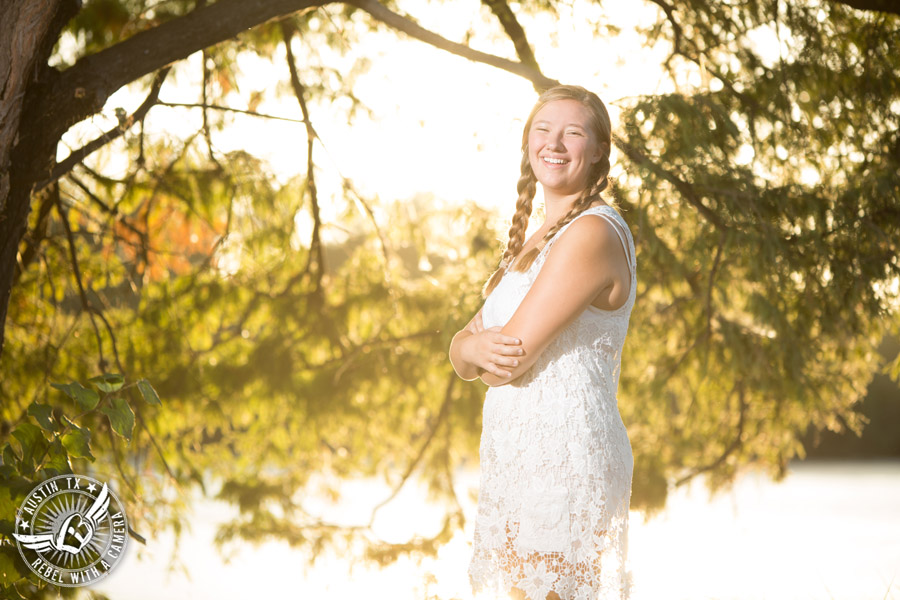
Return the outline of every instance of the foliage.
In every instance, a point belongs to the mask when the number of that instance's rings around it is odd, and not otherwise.
[[[478,290],[498,258],[496,217],[470,203],[442,210],[431,191],[401,204],[363,197],[347,179],[330,195],[319,190],[320,138],[298,142],[299,159],[311,159],[305,175],[280,183],[265,162],[244,151],[220,152],[214,141],[232,122],[227,107],[254,113],[272,95],[293,95],[312,122],[370,118],[354,87],[356,75],[378,64],[361,49],[376,27],[359,10],[332,5],[293,16],[287,28],[265,23],[202,53],[201,118],[193,135],[150,138],[140,125],[36,196],[21,255],[23,268],[11,297],[0,388],[3,440],[0,526],[8,537],[15,509],[32,483],[69,469],[116,475],[135,531],[179,530],[188,490],[195,487],[237,505],[242,515],[221,529],[218,540],[281,538],[316,555],[330,545],[384,564],[405,553],[434,553],[463,522],[452,474],[477,458],[483,385],[458,381],[446,357],[451,338],[479,307]],[[878,364],[874,347],[891,327],[897,333],[900,220],[900,57],[889,46],[899,27],[893,16],[793,1],[773,4],[686,2],[673,11],[665,3],[645,37],[672,43],[670,92],[622,100],[616,143],[623,172],[612,187],[638,243],[639,294],[623,359],[619,404],[635,451],[634,507],[650,510],[663,505],[668,488],[704,472],[715,489],[726,484],[740,467],[757,462],[781,475],[809,429],[861,428],[856,404]],[[376,538],[369,523],[337,527],[304,503],[315,494],[338,497],[337,480],[376,475],[396,489],[420,475],[447,509],[438,535],[393,545]],[[191,11],[196,3],[94,0],[71,22],[54,62],[60,66]],[[282,62],[285,31],[292,32],[301,85],[284,82],[265,90],[242,90],[238,57],[247,52]],[[563,2],[521,2],[523,29],[547,11],[564,10]],[[6,544],[0,550],[3,593],[22,574]],[[105,161],[116,153],[129,158],[123,175]],[[18,591],[35,598],[37,581],[28,579]],[[179,63],[169,77],[182,82],[188,67]]]
[[[663,473],[686,467],[710,474],[713,487],[730,479],[738,467],[754,461],[770,466],[776,476],[783,474],[788,460],[803,453],[801,438],[809,427],[859,431],[863,423],[854,409],[879,362],[875,348],[889,328],[897,326],[898,241],[900,237],[900,101],[899,63],[888,41],[897,30],[897,18],[860,13],[837,4],[818,7],[789,4],[774,25],[789,51],[768,61],[750,48],[751,34],[767,27],[773,15],[753,3],[735,7],[720,6],[714,19],[704,11],[679,11],[680,47],[705,48],[707,82],[691,94],[675,93],[637,99],[623,114],[623,146],[638,168],[620,186],[627,219],[638,229],[642,283],[624,376],[626,396],[643,400],[626,406],[627,421],[636,422],[636,446],[659,449]]]
[[[896,457],[900,456],[900,433],[895,425],[900,419],[900,385],[896,379],[892,380],[885,369],[881,373],[876,373],[868,386],[865,398],[854,408],[861,416],[865,424],[862,435],[857,435],[848,430],[841,433],[826,430],[822,432],[812,427],[803,441],[808,457],[817,459],[852,458],[858,459]],[[900,339],[888,337],[880,344],[879,351],[885,363],[900,353]]]
[[[64,400],[107,420],[100,424],[77,420],[91,445],[60,435],[71,456],[97,457],[90,471],[117,474],[129,484],[123,497],[136,530],[179,525],[188,488],[194,485],[241,508],[242,518],[223,527],[218,538],[223,545],[233,539],[261,540],[277,536],[317,554],[328,545],[357,549],[360,538],[367,543],[360,556],[383,562],[409,551],[434,552],[462,522],[462,513],[453,495],[451,474],[457,465],[477,452],[482,389],[462,382],[447,368],[446,351],[459,323],[476,310],[481,279],[492,257],[491,215],[471,204],[440,211],[431,209],[428,196],[388,207],[367,203],[393,225],[373,235],[362,200],[348,201],[339,214],[340,228],[322,225],[336,240],[324,248],[327,271],[318,289],[308,261],[312,255],[299,239],[294,215],[307,208],[305,179],[279,184],[260,162],[241,152],[207,159],[201,138],[192,138],[186,148],[145,146],[147,167],[125,182],[94,182],[102,204],[117,204],[117,216],[104,215],[79,186],[60,185],[79,212],[72,225],[77,240],[79,267],[92,305],[101,306],[109,329],[98,336],[82,310],[65,247],[48,246],[42,258],[50,270],[34,269],[20,279],[4,361],[32,367],[2,384],[8,423],[26,410],[30,397],[54,412]],[[320,484],[319,473],[341,478],[376,476],[399,488],[409,470],[424,471],[435,498],[450,502],[442,534],[407,545],[384,544],[369,527],[338,529],[304,507],[307,495],[338,493],[334,483]],[[86,383],[44,384],[67,373],[91,373],[100,344],[126,372],[153,373],[153,386],[140,379],[127,388],[142,395],[152,410],[103,393],[123,383],[108,376]],[[63,331],[65,348],[47,361],[48,347],[40,340]],[[469,235],[468,249],[458,244]]]
[[[31,490],[41,482],[61,474],[86,473],[93,469],[110,474],[118,467],[121,482],[128,486],[134,475],[120,468],[124,453],[121,446],[131,440],[136,411],[140,415],[145,410],[139,398],[147,404],[160,406],[160,400],[152,385],[145,378],[128,384],[120,373],[106,373],[89,378],[87,387],[77,381],[49,384],[61,393],[48,394],[44,402],[32,401],[23,409],[25,402],[5,404],[3,408],[3,424],[11,430],[0,451],[0,531],[8,540],[16,529],[16,513]],[[74,595],[74,588],[60,588],[48,585],[31,572],[22,562],[13,543],[5,543],[0,546],[0,580],[5,598],[36,597],[52,592],[68,597]]]

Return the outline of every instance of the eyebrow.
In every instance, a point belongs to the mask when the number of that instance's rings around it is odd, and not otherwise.
[[[576,127],[578,128],[586,131],[586,128],[579,124],[575,123],[569,123],[564,126],[567,127]],[[550,122],[546,120],[538,120],[533,123],[533,125],[544,124],[550,124]]]

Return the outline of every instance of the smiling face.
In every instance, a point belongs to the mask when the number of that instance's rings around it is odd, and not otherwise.
[[[601,160],[604,148],[597,140],[592,127],[590,110],[579,101],[572,99],[561,99],[548,102],[535,114],[527,134],[527,144],[530,164],[537,179],[543,186],[545,195],[566,196],[580,193],[588,184],[588,176],[593,165]]]

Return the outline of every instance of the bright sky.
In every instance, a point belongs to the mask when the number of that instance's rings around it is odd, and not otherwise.
[[[516,195],[522,125],[537,96],[529,82],[504,71],[471,62],[382,27],[342,59],[326,48],[315,49],[320,56],[330,57],[339,68],[346,68],[352,56],[363,55],[373,58],[370,70],[358,79],[353,91],[376,115],[375,121],[360,117],[351,126],[334,107],[311,102],[311,117],[322,142],[316,145],[317,179],[324,220],[329,221],[341,204],[327,201],[340,193],[340,176],[348,177],[362,194],[388,201],[409,199],[419,193],[435,193],[437,203],[473,200],[483,207],[497,209],[503,219],[511,217]],[[615,130],[619,113],[616,101],[631,95],[672,91],[672,85],[659,68],[669,49],[665,43],[653,49],[644,48],[634,26],[654,22],[658,10],[656,5],[618,0],[600,5],[578,2],[560,8],[560,17],[519,15],[545,74],[566,83],[575,83],[596,91],[607,105]],[[302,124],[228,114],[229,127],[214,134],[214,144],[222,153],[240,148],[269,161],[281,180],[305,174],[305,130]],[[502,37],[490,39],[498,30],[494,16],[476,0],[456,0],[452,3],[400,1],[400,10],[450,40],[462,40],[469,28],[475,32],[469,44],[478,49],[515,59],[512,43]],[[227,103],[244,109],[251,92],[272,89],[289,78],[282,48],[273,62],[247,52],[239,58],[239,91]],[[133,85],[112,95],[102,113],[71,131],[63,140],[74,148],[114,124],[116,106],[130,112],[143,101],[145,90]],[[174,135],[198,129],[201,117],[200,110],[155,107],[147,120],[148,136]],[[165,83],[160,97],[167,102],[198,102],[201,53],[196,53]],[[300,119],[300,108],[291,94],[276,99],[270,92],[257,111]],[[125,154],[107,152],[102,155],[107,168],[124,172],[127,165]],[[610,23],[621,29],[620,34],[595,37],[593,23]],[[303,71],[303,49],[296,45],[301,78],[309,84],[311,76]],[[615,147],[611,155],[612,175],[618,174]],[[69,152],[61,145],[60,158]]]
[[[365,34],[364,43],[351,45],[343,57],[323,43],[314,49],[316,56],[344,74],[359,55],[371,59],[371,68],[357,79],[353,92],[373,111],[374,120],[362,116],[348,125],[342,108],[310,101],[313,123],[322,140],[315,147],[320,205],[325,222],[334,221],[341,207],[341,176],[349,178],[364,196],[387,202],[407,200],[419,194],[435,194],[434,203],[470,201],[497,211],[499,232],[513,212],[519,171],[521,129],[537,95],[528,81],[503,71],[462,59],[381,26],[377,32]],[[645,28],[659,18],[659,9],[654,3],[611,0],[602,4],[585,2],[560,3],[559,16],[518,14],[544,73],[563,82],[582,85],[598,93],[608,107],[615,131],[619,118],[619,104],[636,95],[673,92],[676,86],[660,67],[671,49],[664,41],[649,49],[636,27]],[[215,148],[222,153],[241,148],[268,161],[281,181],[305,174],[305,127],[300,124],[228,113],[226,130],[214,133]],[[399,0],[399,11],[454,42],[471,35],[470,46],[515,60],[513,44],[500,33],[495,17],[477,0]],[[224,103],[244,109],[252,92],[266,91],[266,99],[258,107],[259,112],[300,119],[300,108],[290,92],[276,98],[275,86],[287,89],[288,75],[282,48],[271,61],[247,52],[239,57],[237,78],[241,91],[231,93]],[[58,152],[61,159],[73,149],[115,125],[116,106],[131,112],[145,99],[143,86],[129,86],[113,94],[101,113],[67,132]],[[197,109],[154,107],[146,123],[148,137],[183,136],[200,128],[201,112]],[[161,98],[170,102],[199,103],[200,52],[178,64],[162,89]],[[791,54],[789,29],[759,26],[747,38],[765,65]],[[125,173],[128,157],[113,144],[89,159],[103,162],[106,172]],[[706,85],[697,68],[679,71],[679,88]],[[314,84],[302,45],[294,43],[301,80]],[[298,215],[298,239],[308,240],[312,221],[306,213]],[[747,164],[755,158],[751,146],[740,147],[736,163]],[[803,182],[811,184],[819,180],[815,166],[803,166]],[[327,26],[333,6],[317,10],[322,28]],[[340,242],[341,230],[325,227],[323,238]],[[623,173],[613,146],[611,176]],[[605,31],[606,24],[621,30],[617,35]],[[720,81],[707,80],[713,90],[721,87]],[[541,224],[532,218],[530,231]],[[386,217],[375,212],[382,224]],[[358,13],[360,22],[369,17]]]

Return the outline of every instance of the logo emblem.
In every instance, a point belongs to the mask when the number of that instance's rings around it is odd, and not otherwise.
[[[42,482],[29,493],[17,514],[14,536],[22,559],[38,577],[56,586],[73,587],[89,585],[105,577],[119,561],[125,549],[127,538],[127,522],[122,505],[106,484],[84,475],[61,475]]]

